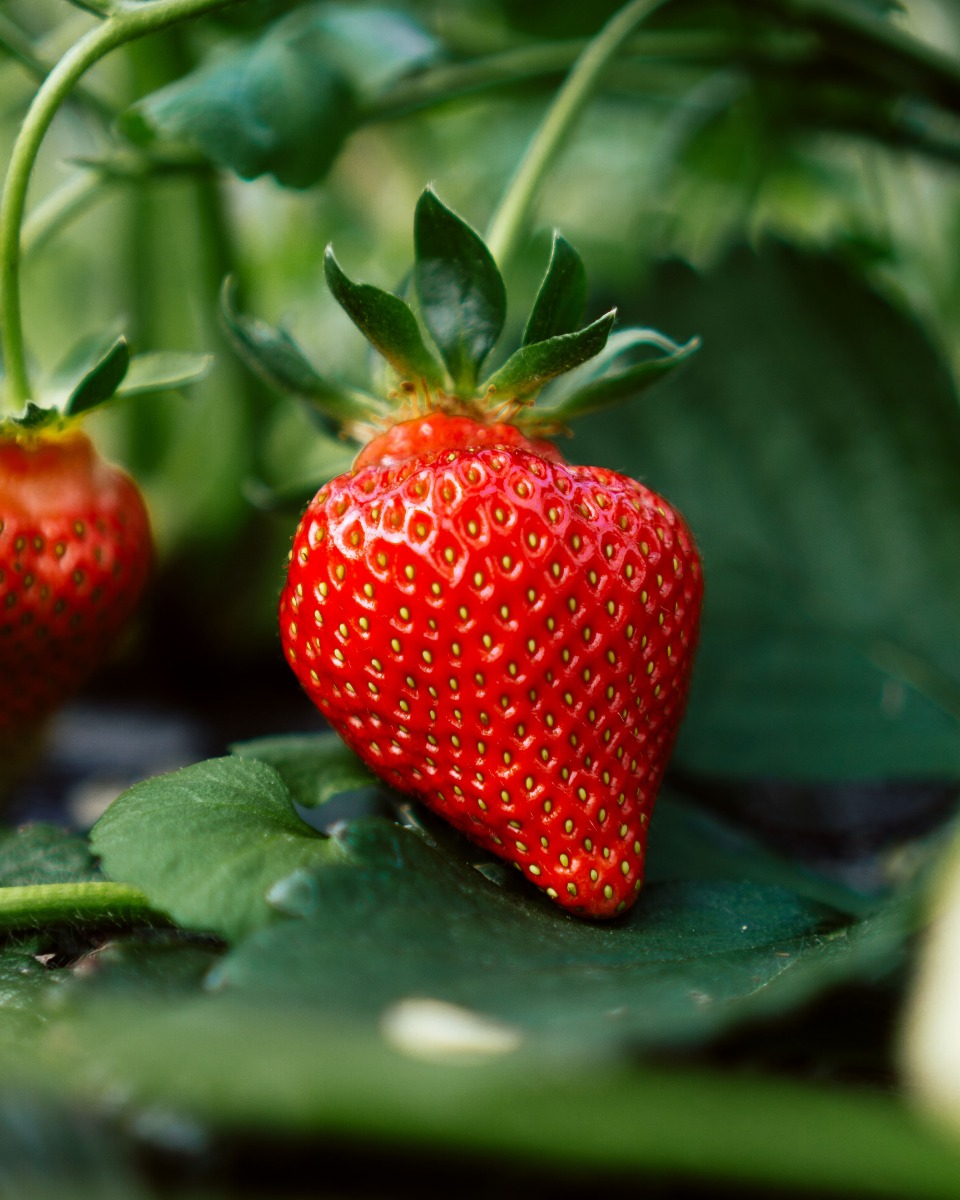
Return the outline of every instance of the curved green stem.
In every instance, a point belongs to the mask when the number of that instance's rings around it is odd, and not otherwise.
[[[562,148],[581,112],[593,93],[605,68],[640,23],[666,0],[631,0],[611,18],[581,54],[553,101],[508,186],[488,229],[486,241],[491,252],[502,268],[506,268],[523,235],[538,188]]]
[[[237,0],[143,0],[139,4],[120,1],[108,16],[71,47],[50,72],[34,97],[12,150],[0,203],[0,336],[5,358],[8,405],[16,409],[32,398],[23,340],[20,287],[21,232],[29,183],[40,146],[59,107],[85,73],[109,52],[124,44],[182,21],[233,4]]]
[[[170,919],[153,909],[142,891],[130,885],[107,882],[87,882],[83,883],[32,885],[0,888],[0,933],[63,924],[112,925],[162,921],[166,924]]]

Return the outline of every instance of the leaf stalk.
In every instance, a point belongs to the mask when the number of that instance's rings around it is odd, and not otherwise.
[[[166,923],[169,919],[152,908],[143,892],[128,884],[108,882],[84,882],[80,883],[17,886],[0,888],[0,933],[64,924],[117,925],[162,921]]]
[[[561,151],[582,111],[592,96],[606,68],[624,43],[647,17],[664,4],[667,0],[631,0],[611,18],[579,56],[564,83],[556,94],[507,187],[489,226],[485,241],[502,270],[506,270],[525,233],[533,203],[543,180]]]
[[[236,2],[232,0],[147,0],[134,4],[120,0],[102,21],[75,43],[53,67],[35,95],[14,144],[0,200],[0,340],[5,358],[7,404],[14,412],[32,398],[23,335],[20,274],[21,235],[29,183],[41,144],[58,110],[85,73],[112,50],[131,41]]]

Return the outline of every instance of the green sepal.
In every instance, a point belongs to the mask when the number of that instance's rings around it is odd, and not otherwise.
[[[532,344],[522,346],[487,380],[483,390],[492,390],[503,397],[523,400],[533,395],[549,381],[581,365],[597,355],[604,349],[616,317],[616,310],[612,310],[591,324],[575,333],[560,334]]]
[[[210,354],[169,351],[158,351],[135,355],[130,359],[128,369],[116,392],[117,399],[179,389],[199,382],[207,376],[214,363],[214,356]]]
[[[653,330],[637,328],[620,331],[610,338],[603,352],[583,367],[581,371],[562,380],[552,395],[524,419],[525,429],[562,424],[597,410],[636,396],[686,362],[700,347],[700,339],[696,337],[681,345]],[[656,356],[637,359],[636,353],[648,354],[652,349]]]
[[[74,416],[94,409],[115,396],[128,371],[131,357],[128,342],[121,336],[116,338],[72,389],[63,407],[63,415]]]
[[[475,387],[482,364],[502,332],[506,316],[506,294],[504,282],[489,250],[476,232],[442,203],[430,188],[422,193],[416,208],[414,223],[415,262],[414,275],[423,319],[451,374],[455,388],[462,394],[471,394]]]
[[[38,405],[32,401],[28,401],[20,413],[3,417],[0,421],[0,436],[16,436],[23,433],[30,433],[64,424],[64,415],[60,409]]]
[[[240,312],[236,305],[236,282],[228,276],[221,289],[220,304],[222,320],[227,334],[236,352],[249,368],[275,390],[297,396],[310,402],[332,430],[338,431],[343,424],[352,421],[368,421],[373,415],[386,411],[383,402],[373,395],[346,387],[319,374],[310,363],[294,340],[283,330]]]
[[[586,270],[578,253],[558,231],[554,231],[550,261],[523,333],[522,344],[526,346],[578,330],[586,307],[587,289]]]
[[[108,17],[113,14],[118,6],[115,0],[68,0],[75,7],[103,18]]]
[[[325,278],[332,294],[357,327],[378,352],[385,358],[404,380],[415,382],[423,380],[432,388],[444,382],[444,369],[425,343],[415,316],[405,301],[393,294],[370,284],[358,284],[350,280],[336,261],[332,248],[328,246],[324,258]]]

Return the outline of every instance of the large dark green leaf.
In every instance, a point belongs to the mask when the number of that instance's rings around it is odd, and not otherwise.
[[[731,1072],[677,1065],[637,1066],[625,1059],[543,1061],[532,1047],[487,1039],[485,1051],[449,1051],[444,1062],[425,1061],[431,1037],[400,1013],[380,1031],[359,1025],[349,1014],[335,1021],[307,1007],[280,1013],[217,995],[189,1001],[92,1005],[78,1014],[65,1014],[35,1048],[62,1096],[87,1101],[106,1094],[130,1116],[176,1114],[238,1131],[306,1135],[332,1145],[344,1139],[358,1146],[357,1171],[367,1150],[396,1147],[434,1162],[439,1152],[466,1154],[469,1161],[520,1163],[528,1176],[568,1190],[571,1179],[587,1179],[592,1190],[638,1191],[665,1177],[740,1190],[765,1185],[778,1195],[793,1191],[892,1200],[955,1200],[960,1154],[939,1132],[925,1127],[900,1099],[878,1089],[815,1086],[748,1072]],[[433,1045],[459,1014],[434,1011]],[[481,1026],[474,1025],[474,1046],[482,1044]],[[603,1023],[616,1023],[616,1012],[604,1014]]]
[[[746,880],[785,889],[853,916],[864,917],[875,911],[878,902],[875,895],[867,897],[765,848],[745,830],[733,825],[694,803],[673,787],[667,786],[660,794],[652,821],[645,875],[647,883],[683,880]]]
[[[502,331],[506,313],[506,294],[502,277],[488,249],[475,231],[441,202],[429,188],[422,195],[416,207],[414,229],[415,253],[415,281],[424,321],[442,355],[457,388],[466,393],[472,392],[483,362]]]
[[[626,1042],[672,1043],[700,1037],[746,1014],[751,998],[808,957],[820,953],[820,934],[837,925],[837,914],[783,889],[739,881],[653,883],[627,918],[613,926],[597,926],[565,916],[537,896],[499,887],[467,863],[453,860],[413,832],[373,818],[339,833],[346,851],[343,863],[299,880],[291,911],[303,918],[260,931],[237,948],[224,963],[217,980],[245,994],[306,1003],[319,1010],[377,1017],[408,997],[425,997],[464,1007],[517,1030],[545,1056],[615,1052]],[[611,1010],[619,1014],[614,1024],[602,1019]]]
[[[645,479],[684,510],[703,551],[707,589],[703,633],[691,700],[676,756],[686,767],[708,774],[816,779],[951,776],[960,774],[960,556],[960,410],[949,373],[922,330],[837,261],[772,244],[759,253],[740,249],[706,277],[676,266],[660,271],[651,288],[658,321],[673,331],[703,334],[704,349],[651,406],[641,405],[578,426],[577,457],[602,462]]]
[[[162,90],[150,94],[123,115],[120,126],[126,135],[141,144],[156,141],[187,143],[216,164],[229,168],[248,180],[269,172],[285,185],[302,189],[322,178],[360,117],[355,89],[330,51],[325,35],[307,5],[272,25],[260,40],[225,53]]]
[[[224,964],[219,981],[248,994],[372,1018],[407,996],[424,996],[469,1007],[542,1040],[542,1053],[567,1053],[578,1047],[615,1052],[625,1039],[660,1044],[699,1038],[746,1019],[755,1004],[778,1006],[787,975],[803,980],[795,989],[805,995],[861,969],[882,970],[897,961],[905,924],[894,924],[891,936],[863,947],[848,915],[868,911],[863,901],[779,862],[714,824],[703,825],[676,808],[664,827],[672,832],[672,848],[658,856],[653,840],[651,880],[633,911],[613,924],[575,920],[440,822],[423,821],[394,808],[410,828],[380,816],[351,820],[341,815],[330,839],[315,834],[293,811],[327,805],[344,793],[371,788],[369,774],[332,734],[261,740],[239,747],[244,758],[213,761],[137,785],[119,798],[94,830],[94,843],[109,874],[143,890],[154,907],[170,912],[190,928],[244,938]],[[613,1007],[623,1015],[612,1027],[599,1018]]]
[[[819,1184],[853,1195],[891,1195],[950,1197],[957,1159],[907,1118],[896,1100],[857,1092],[823,1091],[681,1069],[639,1068],[632,1059],[639,1047],[681,1046],[793,1008],[835,984],[882,978],[901,961],[911,908],[896,901],[853,923],[837,911],[858,907],[816,882],[719,825],[670,802],[653,821],[650,882],[630,915],[607,925],[582,922],[558,910],[516,876],[499,885],[473,866],[487,857],[460,838],[456,853],[425,824],[415,830],[377,817],[341,825],[331,840],[314,836],[293,814],[293,801],[314,805],[370,782],[366,772],[331,734],[247,742],[239,759],[216,761],[138,785],[117,802],[95,831],[108,870],[122,873],[196,929],[217,929],[240,939],[218,966],[215,946],[180,942],[168,934],[99,951],[96,972],[80,970],[65,980],[39,966],[31,943],[11,948],[0,964],[12,1034],[0,1037],[0,1058],[7,1080],[33,1079],[82,1104],[105,1093],[121,1095],[128,1116],[165,1110],[225,1127],[361,1137],[372,1146],[400,1137],[407,1148],[447,1146],[473,1153],[518,1154],[526,1161],[618,1174],[669,1171],[732,1181]],[[190,997],[205,976],[214,994]]]

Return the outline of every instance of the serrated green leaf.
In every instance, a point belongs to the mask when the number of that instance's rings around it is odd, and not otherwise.
[[[369,284],[358,284],[351,281],[337,263],[332,248],[328,246],[324,258],[324,272],[330,291],[357,327],[374,347],[393,367],[403,379],[416,383],[424,379],[429,387],[436,387],[444,378],[443,369],[424,342],[415,316],[405,301],[389,292]]]
[[[232,753],[269,764],[282,778],[296,803],[308,808],[322,806],[338,794],[377,785],[378,781],[356,755],[332,731],[320,734],[269,737],[236,744],[230,747]]]
[[[127,372],[131,357],[128,343],[125,338],[119,336],[73,389],[64,406],[64,415],[73,416],[93,409],[114,397]]]
[[[535,426],[538,421],[545,424],[564,423],[637,396],[685,363],[700,347],[700,340],[696,336],[681,346],[651,329],[625,329],[611,336],[603,351],[581,369],[559,381],[528,419]]]
[[[544,341],[555,336],[572,332],[579,328],[586,307],[587,284],[585,267],[578,253],[559,232],[555,230],[549,264],[526,325],[522,340],[523,345]]]
[[[120,398],[182,388],[203,380],[208,374],[214,363],[214,355],[168,351],[157,351],[132,356],[128,369],[116,393]]]
[[[135,143],[148,145],[157,141],[187,143],[215,163],[250,179],[269,173],[287,187],[307,188],[323,177],[360,118],[355,90],[330,51],[325,37],[308,6],[274,23],[258,42],[223,54],[164,88],[145,97],[120,117],[120,130]]]
[[[601,352],[605,346],[616,317],[616,312],[612,310],[585,328],[573,333],[559,334],[545,340],[522,346],[482,386],[482,391],[492,390],[498,397],[524,400],[535,394],[545,383],[579,366]]]
[[[416,208],[414,225],[415,261],[414,275],[424,323],[437,345],[453,379],[455,387],[465,394],[472,393],[483,362],[502,332],[506,314],[506,293],[501,275],[487,247],[475,231],[441,202],[432,190],[427,189],[421,196]]]
[[[190,928],[236,938],[273,919],[277,912],[268,899],[272,887],[295,871],[338,858],[341,852],[336,843],[311,829],[296,815],[289,791],[275,770],[261,761],[226,758],[201,763],[135,785],[116,800],[93,828],[90,841],[110,878],[139,886],[152,904]]]
[[[237,306],[235,281],[229,276],[221,287],[220,308],[224,327],[234,349],[247,366],[271,387],[281,392],[294,395],[309,401],[332,433],[338,433],[344,424],[353,420],[366,421],[374,413],[383,409],[383,404],[376,397],[341,385],[335,381],[320,375],[313,367],[293,339],[284,331],[240,312]]]
[[[449,857],[414,833],[379,818],[355,822],[338,835],[347,851],[341,863],[312,873],[310,899],[301,898],[302,922],[256,932],[224,960],[217,981],[243,995],[276,996],[332,1013],[347,1012],[372,1019],[408,996],[428,997],[464,1007],[514,1028],[545,1058],[617,1054],[627,1041],[661,1045],[700,1039],[743,1017],[752,996],[821,948],[817,936],[838,925],[837,914],[783,889],[738,881],[652,883],[629,914],[614,925],[594,925],[565,915],[531,889],[520,892],[498,887],[465,861]],[[601,1015],[614,1010],[620,1015],[614,1026],[605,1025]],[[396,954],[383,955],[385,945],[398,949]]]

